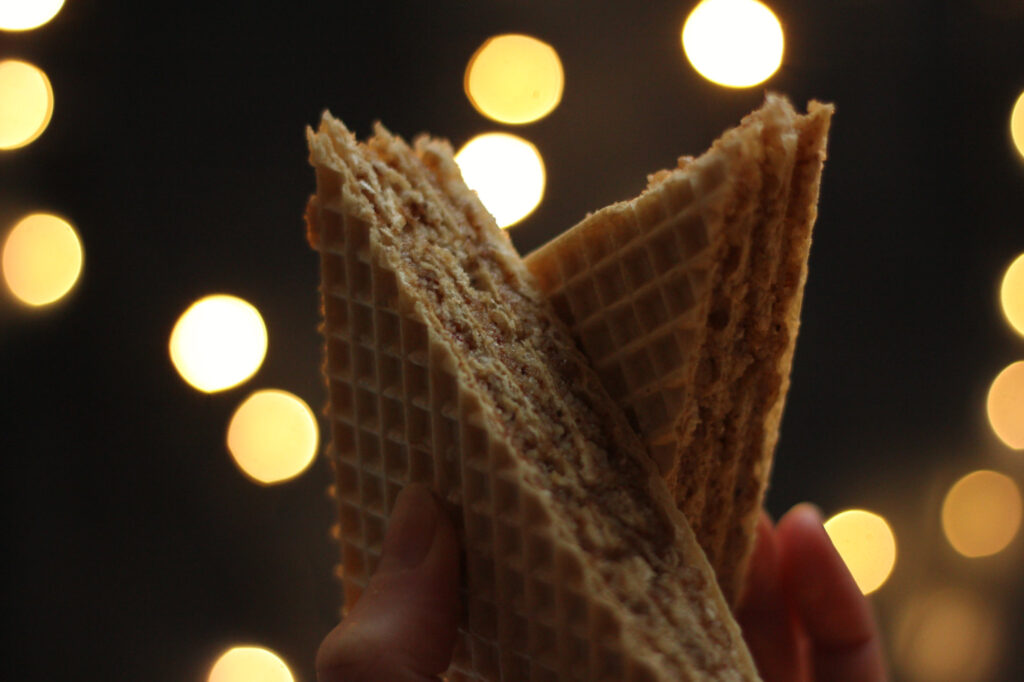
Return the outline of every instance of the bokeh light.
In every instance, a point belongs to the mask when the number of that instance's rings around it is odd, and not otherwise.
[[[76,283],[81,273],[83,258],[81,242],[74,228],[62,218],[51,214],[37,213],[25,217],[12,228],[4,243],[2,255],[2,269],[5,282],[11,293],[19,300],[29,305],[40,306],[52,303],[64,297]]]
[[[221,655],[213,665],[206,682],[294,682],[294,678],[286,663],[276,654],[264,648],[249,646],[232,647]]]
[[[276,483],[295,477],[307,468],[313,460],[318,446],[318,426],[313,412],[303,400],[286,391],[269,389],[255,392],[239,405],[230,421],[227,434],[228,449],[241,470],[255,480],[262,483]]]
[[[486,208],[494,217],[500,227],[505,228],[517,223],[531,213],[539,204],[543,196],[546,179],[543,161],[536,147],[520,137],[505,133],[488,133],[473,138],[457,152],[455,159],[468,187],[475,191]]]
[[[781,64],[784,48],[784,38],[781,24],[771,9],[756,0],[703,0],[693,10],[685,21],[681,36],[684,52],[695,69],[708,80],[729,87],[750,87],[763,82],[773,75]]]
[[[522,124],[538,120],[552,111],[560,102],[564,84],[564,73],[557,51],[547,43],[526,35],[507,34],[489,38],[472,56],[467,66],[464,79],[464,89],[473,106],[483,115],[503,123]]]
[[[17,31],[34,29],[50,21],[60,10],[64,4],[64,0],[0,0],[0,30]]]
[[[228,389],[246,380],[260,368],[267,349],[267,332],[262,318],[256,308],[247,302],[234,296],[219,294],[206,297],[194,303],[180,316],[171,334],[169,349],[172,362],[185,381],[201,391],[210,392]]]
[[[9,150],[19,148],[29,144],[40,136],[49,124],[53,112],[54,98],[50,81],[44,72],[34,65],[18,60],[0,60],[0,150]]]
[[[1019,334],[1024,335],[1024,253],[1021,253],[1008,267],[1003,277],[1000,289],[1000,300],[1003,313],[1010,326]]]
[[[885,583],[892,571],[896,560],[896,542],[895,537],[889,525],[883,517],[869,511],[854,509],[837,514],[825,522],[825,529],[863,594],[868,594],[878,589]]]
[[[1021,526],[1022,508],[1021,493],[1012,479],[1005,475],[994,471],[982,470],[967,475],[956,482],[947,493],[942,508],[942,523],[947,539],[958,552],[967,557],[978,557],[992,555],[1005,549],[1013,539]]]
[[[974,594],[958,588],[944,588],[937,591],[914,596],[908,599],[895,629],[894,655],[905,678],[917,682],[976,682],[990,680],[1001,649],[1001,627],[998,616],[991,607]]]
[[[1024,361],[1018,361],[1008,366],[996,377],[991,385],[987,399],[987,414],[992,429],[1005,444],[1014,449],[1024,449]]]
[[[1011,113],[1010,122],[1010,127],[1011,137],[1018,152],[1021,156],[1024,156],[1024,91],[1018,97]]]

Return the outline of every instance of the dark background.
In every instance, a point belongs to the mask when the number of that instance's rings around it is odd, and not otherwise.
[[[1009,142],[1008,115],[1024,84],[1024,3],[1014,0],[772,0],[788,40],[782,68],[763,86],[735,91],[712,85],[691,69],[679,46],[679,30],[694,2],[440,2],[138,3],[71,0],[51,23],[35,31],[0,34],[0,56],[30,60],[48,73],[56,95],[55,116],[40,140],[0,155],[0,231],[33,209],[57,212],[75,223],[86,249],[83,276],[70,297],[52,308],[32,311],[6,299],[0,306],[0,449],[3,457],[5,650],[0,677],[14,680],[200,680],[223,648],[245,641],[280,652],[303,682],[312,682],[316,645],[335,621],[340,601],[324,462],[282,486],[258,487],[238,472],[223,446],[227,419],[254,388],[281,387],[322,406],[316,258],[305,243],[301,212],[313,185],[302,132],[327,107],[363,136],[376,118],[406,137],[427,130],[460,145],[476,133],[500,128],[526,136],[542,151],[549,173],[545,201],[511,236],[524,254],[594,209],[642,190],[646,174],[702,149],[761,101],[765,87],[788,95],[800,106],[813,97],[837,104],[793,379],[768,506],[777,515],[800,500],[813,500],[829,514],[854,505],[885,514],[896,532],[900,552],[893,578],[873,597],[895,659],[903,607],[918,593],[944,585],[976,594],[998,621],[1002,654],[988,679],[1024,680],[1024,664],[1013,646],[1024,637],[1024,541],[989,559],[963,560],[943,540],[938,512],[944,490],[961,475],[984,466],[1024,479],[1024,458],[991,436],[983,413],[987,386],[1003,367],[1024,357],[1024,342],[1002,320],[996,297],[1002,271],[1024,248],[1024,162]],[[202,395],[183,383],[165,350],[174,321],[193,300],[216,291],[241,296],[262,311],[271,338],[266,362],[252,381],[222,394]],[[508,31],[534,34],[559,50],[566,74],[565,98],[545,120],[513,129],[487,121],[471,107],[461,88],[466,60],[488,36]]]

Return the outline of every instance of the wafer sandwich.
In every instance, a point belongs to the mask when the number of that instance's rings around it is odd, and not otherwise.
[[[399,490],[411,481],[425,481],[449,505],[464,547],[464,616],[448,680],[610,681],[756,680],[757,673],[710,565],[644,441],[574,340],[571,329],[536,279],[460,175],[447,143],[421,136],[411,146],[379,125],[371,138],[361,143],[338,121],[325,112],[318,129],[307,134],[317,185],[306,211],[309,240],[320,255],[329,419],[346,609],[359,598],[375,568],[389,514]]]

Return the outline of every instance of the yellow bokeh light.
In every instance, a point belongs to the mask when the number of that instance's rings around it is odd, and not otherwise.
[[[895,537],[888,523],[880,516],[868,511],[855,509],[842,512],[829,519],[825,524],[825,529],[863,594],[868,594],[878,589],[885,583],[892,571],[896,560],[896,544]]]
[[[460,149],[455,157],[466,184],[477,193],[482,203],[494,217],[500,227],[508,227],[520,221],[532,212],[540,202],[543,196],[546,178],[543,161],[536,147],[522,138],[506,133],[488,133],[473,138]]]
[[[472,56],[467,66],[464,79],[464,89],[473,106],[483,115],[503,123],[522,124],[538,120],[552,111],[560,102],[564,84],[564,72],[557,52],[547,43],[526,35],[509,34],[489,38]]]
[[[1005,272],[1000,289],[1000,301],[1004,316],[1012,328],[1019,334],[1024,335],[1024,252],[1012,262]]]
[[[180,374],[191,385],[205,393],[228,389],[246,380],[258,370],[265,356],[267,345],[267,332],[262,318],[256,308],[244,300],[228,295],[219,294],[206,297],[194,303],[180,316],[172,332],[169,345],[171,359]]]
[[[974,594],[958,588],[944,588],[933,593],[915,596],[908,600],[896,626],[894,655],[907,679],[916,682],[977,682],[990,679],[1001,648],[1001,626],[991,607]]]
[[[221,655],[213,665],[206,682],[294,682],[294,678],[289,668],[279,656],[265,648],[249,646],[233,647]]]
[[[0,30],[17,31],[34,29],[50,21],[60,10],[64,4],[64,0],[0,0]]]
[[[703,0],[693,10],[685,21],[681,37],[685,54],[695,69],[708,80],[724,86],[741,88],[753,86],[763,82],[773,75],[781,64],[784,48],[783,30],[777,17],[767,6],[755,0]]]
[[[1020,527],[1022,514],[1022,501],[1020,492],[1013,480],[1003,474],[987,470],[980,470],[967,475],[955,483],[946,495],[942,509],[942,525],[948,540],[957,551],[966,557],[978,557],[991,555],[1002,551],[1013,539]]]
[[[987,399],[987,414],[992,429],[1005,444],[1014,449],[1024,449],[1024,361],[1018,361],[1005,368],[994,380],[990,388]]]
[[[231,419],[227,434],[228,449],[242,471],[260,483],[276,483],[295,477],[307,468],[315,456],[318,444],[318,426],[313,412],[305,402],[293,394],[279,390],[262,390],[254,393],[239,405]]]
[[[39,137],[49,124],[53,111],[54,100],[53,91],[49,80],[45,73],[34,65],[18,60],[0,60],[0,150],[12,150],[27,145]]]
[[[78,280],[82,268],[83,254],[81,243],[74,229],[68,222],[54,215],[38,213],[25,217],[12,228],[4,243],[2,257],[2,269],[5,282],[12,294],[24,303],[34,306],[40,306],[52,303],[64,297]]]
[[[1024,155],[1024,91],[1018,97],[1012,111],[1010,121],[1010,127],[1011,137],[1019,154]]]

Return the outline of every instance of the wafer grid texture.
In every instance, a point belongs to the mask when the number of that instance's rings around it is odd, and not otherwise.
[[[452,357],[401,298],[394,273],[374,262],[368,238],[369,226],[324,199],[337,194],[340,181],[331,171],[318,168],[318,206],[313,217],[319,223],[327,378],[331,399],[327,409],[333,439],[329,454],[335,468],[339,524],[335,534],[341,545],[341,573],[347,611],[364,591],[379,560],[387,520],[399,491],[410,482],[427,482],[453,507],[466,551],[465,615],[448,680],[454,681],[656,680],[658,675],[647,663],[622,656],[623,639],[609,605],[597,598],[584,579],[581,555],[570,546],[553,542],[549,513],[536,492],[518,483],[522,473],[503,443],[492,440],[484,427],[479,400],[459,385]]]

